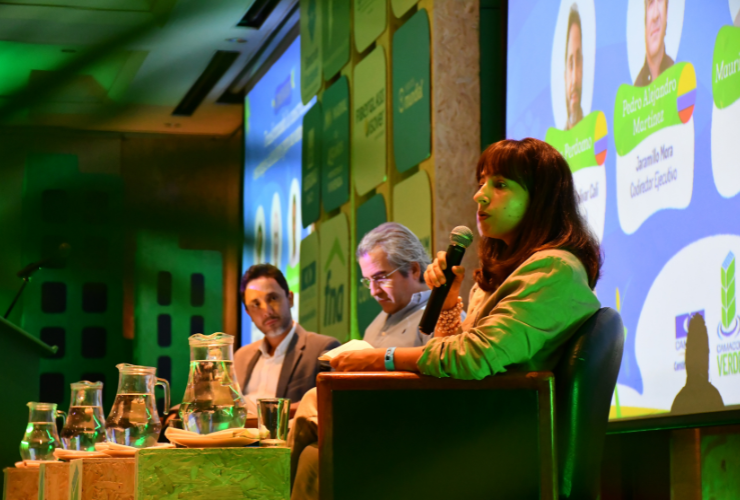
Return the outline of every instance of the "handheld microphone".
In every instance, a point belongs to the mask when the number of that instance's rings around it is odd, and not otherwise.
[[[450,235],[450,245],[447,250],[446,257],[446,268],[443,272],[446,279],[445,283],[439,287],[435,287],[432,291],[419,325],[419,328],[422,333],[429,334],[433,333],[444,303],[449,292],[450,287],[455,278],[455,274],[452,271],[452,267],[460,265],[466,249],[473,242],[473,234],[471,230],[464,226],[457,226],[452,231]]]
[[[17,273],[17,277],[27,279],[28,278],[39,269],[45,267],[60,267],[64,265],[69,255],[71,249],[70,245],[66,243],[62,243],[53,253],[36,262],[29,264]]]

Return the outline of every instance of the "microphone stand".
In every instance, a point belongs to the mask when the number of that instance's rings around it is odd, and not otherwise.
[[[9,307],[4,316],[4,319],[7,319],[12,310],[16,304],[29,281],[29,277],[23,277],[23,283],[17,293],[15,297]]]

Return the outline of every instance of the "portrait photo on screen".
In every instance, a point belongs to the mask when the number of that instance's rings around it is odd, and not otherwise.
[[[593,98],[596,43],[596,20],[593,0],[562,0],[555,23],[555,32],[552,43],[551,76],[550,74],[553,115],[556,127],[565,130],[573,128],[582,118],[590,113]]]
[[[672,65],[677,59],[683,24],[685,0],[629,0],[627,14],[627,38],[628,56],[631,79],[635,86],[644,86],[650,83],[653,78],[650,72],[649,61],[660,68],[659,74]]]

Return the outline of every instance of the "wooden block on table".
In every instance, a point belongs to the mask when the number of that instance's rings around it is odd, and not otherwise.
[[[136,500],[166,500],[183,498],[208,500],[226,498],[246,498],[258,500],[290,500],[290,448],[268,448],[248,447],[243,448],[170,449],[145,449],[137,452],[136,465]]]
[[[38,500],[69,500],[69,474],[70,464],[66,462],[57,462],[55,463],[45,463],[40,465],[39,469],[40,471],[38,484],[39,491],[38,496]]]
[[[3,500],[38,500],[39,469],[36,467],[23,467],[21,468],[9,467],[4,470],[4,485]]]
[[[117,458],[99,459],[91,458],[74,460],[70,461],[69,476],[69,500],[134,500],[134,486],[135,458]]]

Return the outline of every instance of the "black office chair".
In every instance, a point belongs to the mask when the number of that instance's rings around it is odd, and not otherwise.
[[[559,498],[571,500],[596,499],[599,494],[599,476],[609,410],[621,363],[624,339],[624,328],[619,314],[611,308],[602,308],[584,323],[569,342],[555,371],[556,441],[558,460],[558,480]]]

